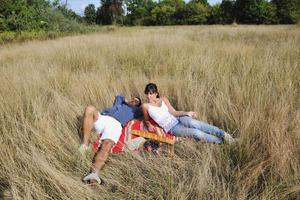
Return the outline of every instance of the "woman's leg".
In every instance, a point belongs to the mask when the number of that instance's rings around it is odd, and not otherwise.
[[[197,140],[200,140],[211,143],[215,143],[219,144],[223,142],[224,141],[220,138],[214,135],[206,133],[200,130],[199,129],[186,127],[186,126],[180,123],[179,123],[171,130],[171,134],[172,132],[174,136],[179,137],[191,137]]]
[[[178,118],[181,124],[187,127],[197,129],[204,132],[208,134],[211,134],[218,137],[219,138],[223,139],[224,137],[224,131],[221,129],[215,126],[209,124],[192,118],[192,117],[187,116],[183,116]]]

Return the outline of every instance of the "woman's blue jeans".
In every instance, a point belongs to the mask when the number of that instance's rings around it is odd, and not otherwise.
[[[215,143],[219,144],[223,142],[224,135],[224,131],[223,130],[209,124],[192,118],[193,117],[186,116],[182,116],[177,118],[179,122],[178,124],[173,127],[170,131],[174,136],[179,137],[191,137],[197,140],[202,140],[206,142]]]

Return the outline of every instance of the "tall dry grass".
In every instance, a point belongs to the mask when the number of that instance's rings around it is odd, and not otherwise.
[[[252,199],[300,199],[300,191],[300,30],[297,26],[188,26],[184,27],[116,28],[110,32],[84,36],[69,37],[48,41],[34,41],[21,44],[13,44],[0,47],[0,142],[0,199]],[[175,147],[176,154],[174,159],[149,155],[141,155],[124,153],[113,156],[101,175],[106,182],[104,186],[89,187],[82,184],[80,179],[88,171],[93,154],[81,156],[78,151],[80,140],[80,117],[86,105],[92,104],[101,109],[110,105],[116,94],[121,93],[128,97],[132,94],[143,94],[144,85],[152,81],[158,84],[161,94],[168,97],[177,109],[198,111],[200,119],[213,123],[240,138],[239,144],[235,146],[206,144],[187,141],[177,143]]]

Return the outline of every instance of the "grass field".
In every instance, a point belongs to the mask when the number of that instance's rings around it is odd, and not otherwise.
[[[42,41],[31,41],[20,44],[6,44],[0,48],[0,199],[179,199],[300,199],[300,26],[180,26],[179,27],[113,28],[107,32]],[[176,144],[174,158],[124,153],[115,155],[101,173],[101,177],[106,181],[106,185],[91,187],[83,185],[80,180],[90,167],[92,153],[82,157],[78,151],[80,140],[80,118],[86,105],[92,104],[101,109],[111,105],[115,95],[121,93],[127,97],[137,94],[143,96],[144,85],[154,81],[158,86],[162,96],[167,96],[175,107],[180,110],[196,110],[200,119],[218,126],[240,138],[238,145],[216,145],[199,142],[183,141]]]

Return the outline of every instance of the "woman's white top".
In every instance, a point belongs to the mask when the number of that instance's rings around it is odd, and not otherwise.
[[[166,105],[163,100],[160,107],[150,105],[149,103],[148,111],[149,115],[161,128],[163,128],[166,133],[170,130],[177,124],[180,122],[171,114],[169,112],[167,105]]]

